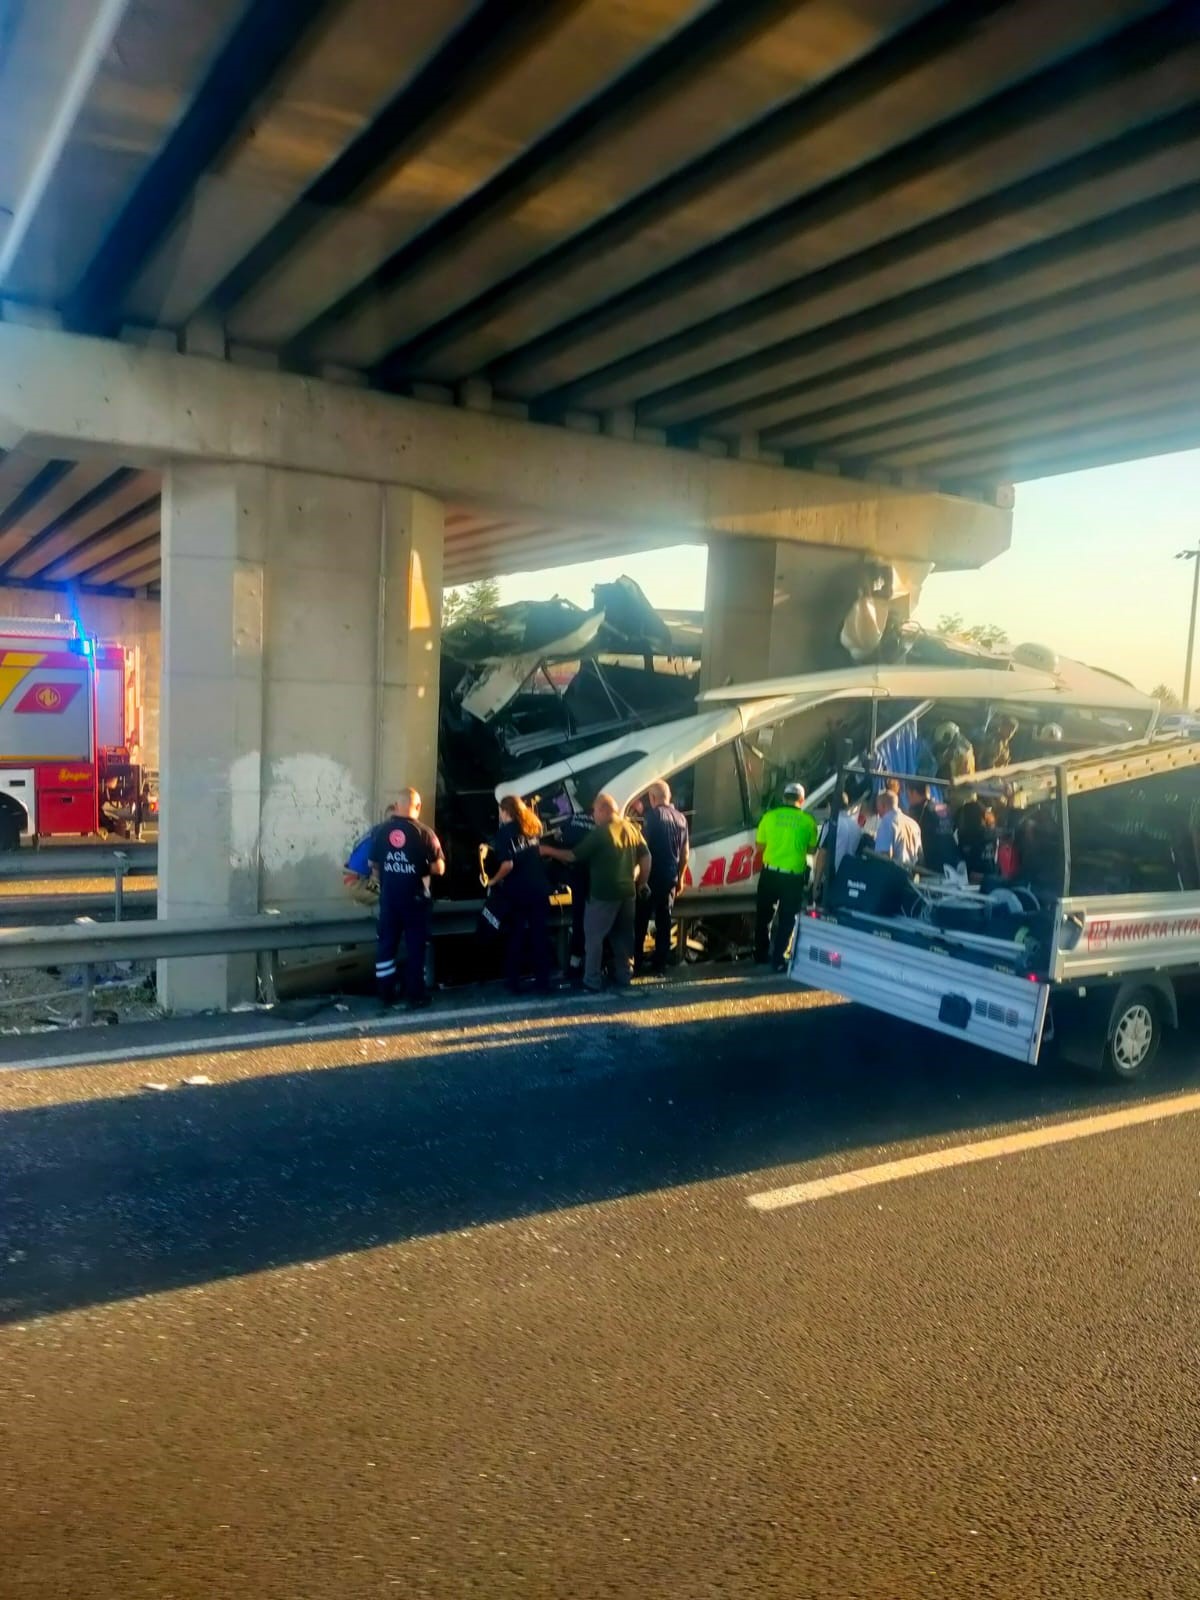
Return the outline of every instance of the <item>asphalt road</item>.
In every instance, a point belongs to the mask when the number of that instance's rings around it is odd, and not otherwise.
[[[164,1062],[0,1073],[0,1438],[4,1453],[0,1591],[6,1600],[428,1597],[851,1600],[1080,1596],[1189,1600],[1200,1595],[1200,1166],[1194,1113],[768,1212],[747,1203],[762,1190],[1144,1099],[1061,1070],[1035,1071],[971,1053],[776,985],[750,992],[716,985],[562,1011],[439,1020],[422,1033],[291,1044]],[[1166,1100],[1200,1086],[1181,1048],[1152,1089]]]

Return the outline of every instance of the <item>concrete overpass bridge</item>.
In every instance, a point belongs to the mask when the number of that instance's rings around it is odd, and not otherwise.
[[[1195,0],[1048,5],[1042,0],[499,0],[12,0],[0,33],[0,591],[162,599],[164,620],[164,907],[169,911],[318,903],[347,828],[403,778],[429,786],[436,754],[437,615],[442,582],[689,539],[710,545],[710,672],[723,677],[805,665],[828,630],[827,595],[870,555],[925,565],[980,565],[1008,544],[1012,480],[1199,444],[1200,12]]]

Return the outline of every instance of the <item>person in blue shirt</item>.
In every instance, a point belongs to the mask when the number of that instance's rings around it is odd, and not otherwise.
[[[378,883],[380,909],[376,964],[377,989],[385,1005],[395,1000],[397,981],[397,952],[401,937],[405,946],[405,995],[410,1009],[429,1004],[430,997],[425,985],[424,971],[431,916],[431,879],[445,873],[445,857],[435,832],[420,821],[421,795],[413,788],[402,790],[388,817],[374,832],[368,853],[372,881]]]
[[[635,970],[643,965],[645,944],[651,918],[656,929],[652,971],[659,975],[665,973],[670,958],[672,915],[675,899],[682,890],[689,859],[689,830],[686,818],[672,803],[671,790],[666,780],[657,780],[648,787],[641,831],[652,859],[647,891],[638,896],[635,943]]]
[[[543,829],[537,814],[516,795],[509,795],[499,803],[500,828],[490,847],[498,866],[486,883],[490,892],[501,891],[500,912],[505,945],[506,985],[513,994],[519,993],[527,948],[533,965],[536,991],[543,994],[551,992],[551,970],[549,929],[549,878],[538,847]]]
[[[377,911],[379,904],[379,885],[371,876],[370,850],[376,830],[374,826],[355,843],[344,864],[343,871],[343,884],[350,896],[356,903]],[[391,817],[393,813],[390,806],[384,820]]]

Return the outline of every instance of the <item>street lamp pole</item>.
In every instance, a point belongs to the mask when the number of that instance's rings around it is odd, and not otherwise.
[[[1184,710],[1191,710],[1191,686],[1198,603],[1200,599],[1200,548],[1191,548],[1177,553],[1176,559],[1191,561],[1193,565],[1193,586],[1190,617],[1182,702]]]

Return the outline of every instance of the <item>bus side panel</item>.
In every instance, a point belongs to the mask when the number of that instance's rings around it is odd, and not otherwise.
[[[831,992],[889,1015],[1019,1060],[1034,1063],[1038,1059],[1050,991],[1045,984],[807,915],[799,917],[789,973],[794,981]]]

